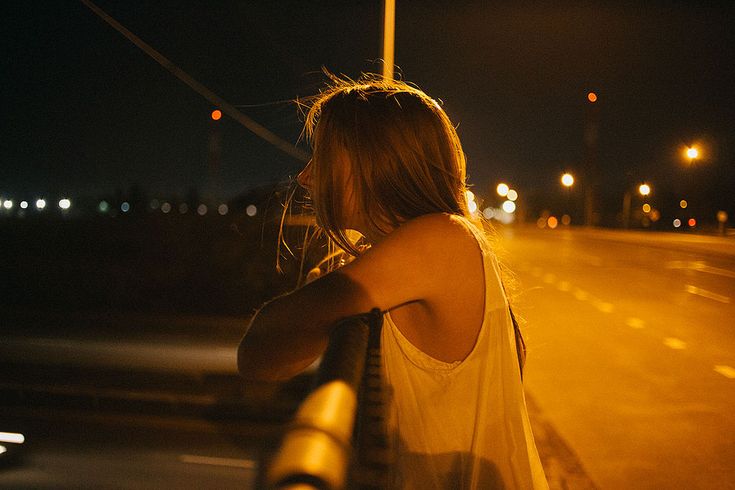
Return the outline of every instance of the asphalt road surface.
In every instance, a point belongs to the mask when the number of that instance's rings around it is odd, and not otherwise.
[[[525,388],[547,420],[575,452],[591,479],[602,489],[636,488],[643,489],[679,488],[702,489],[735,488],[735,311],[735,239],[675,234],[589,230],[542,230],[528,227],[501,230],[500,254],[519,279],[513,308],[524,320],[529,352]]]

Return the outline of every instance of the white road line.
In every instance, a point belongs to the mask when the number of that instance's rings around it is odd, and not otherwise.
[[[600,311],[604,313],[612,313],[614,310],[614,305],[610,303],[597,300],[594,304],[596,308]]]
[[[581,289],[577,288],[575,288],[573,293],[576,299],[583,301],[589,299],[589,293]]]
[[[723,303],[730,304],[730,298],[726,296],[722,295],[691,285],[686,285],[685,288],[686,292],[717,301]]]
[[[735,368],[725,365],[716,365],[713,370],[724,376],[731,379],[735,379]]]
[[[672,349],[678,350],[682,350],[686,348],[686,342],[683,341],[677,338],[671,337],[666,337],[663,342],[666,346]]]
[[[560,281],[557,285],[557,287],[560,291],[567,292],[571,290],[571,284],[567,281]]]
[[[629,317],[626,321],[626,325],[632,328],[639,329],[641,329],[645,327],[645,322],[642,320],[638,318],[634,317]]]
[[[245,459],[224,458],[203,456],[189,455],[179,455],[178,460],[183,463],[198,464],[232,467],[251,469],[257,468],[257,462],[253,460]]]
[[[735,271],[714,267],[706,265],[703,261],[691,261],[687,262],[683,261],[673,261],[666,264],[666,267],[670,269],[689,269],[730,278],[735,278]]]

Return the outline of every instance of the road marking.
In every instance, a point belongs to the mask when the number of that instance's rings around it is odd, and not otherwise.
[[[571,290],[571,284],[567,281],[560,281],[557,285],[557,287],[560,291],[567,292]]]
[[[701,261],[686,262],[682,261],[674,261],[667,263],[666,267],[670,269],[690,269],[711,274],[718,275],[730,278],[735,278],[735,271],[709,266]]]
[[[576,299],[583,301],[589,299],[589,293],[581,289],[577,288],[575,288],[573,293]]]
[[[685,288],[686,292],[700,296],[717,301],[723,303],[730,304],[730,298],[726,296],[722,295],[691,285],[686,285]]]
[[[686,342],[683,341],[677,338],[672,337],[668,337],[664,339],[663,343],[668,347],[677,350],[682,350],[686,348]]]
[[[552,284],[555,282],[556,278],[556,276],[555,275],[551,273],[548,273],[543,276],[543,282],[547,283],[548,284]]]
[[[641,329],[645,327],[645,322],[642,320],[638,318],[634,317],[629,317],[626,321],[626,325],[632,328],[639,329]]]
[[[735,368],[725,365],[716,365],[714,368],[715,371],[724,376],[731,379],[735,379]]]
[[[595,307],[600,311],[604,313],[612,313],[614,310],[614,306],[613,304],[602,301],[595,301]]]
[[[178,460],[183,463],[198,464],[232,467],[251,469],[257,468],[257,462],[253,460],[245,459],[224,458],[190,455],[179,455]]]

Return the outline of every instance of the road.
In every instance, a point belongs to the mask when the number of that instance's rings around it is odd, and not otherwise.
[[[546,419],[576,453],[591,479],[602,489],[735,488],[735,330],[735,241],[730,238],[711,238],[659,233],[570,230],[542,230],[528,227],[501,230],[498,251],[518,279],[513,307],[524,320],[529,353],[525,383],[528,394]]]
[[[731,408],[735,398],[735,241],[697,236],[591,230],[541,230],[530,228],[506,228],[500,233],[499,254],[519,278],[512,305],[522,319],[530,351],[524,381],[540,453],[553,488],[585,489],[652,488],[735,488],[735,416]],[[107,314],[78,317],[34,315],[31,321],[4,314],[0,326],[6,334],[0,346],[0,431],[17,431],[27,434],[24,464],[0,471],[0,487],[29,488],[90,486],[124,488],[172,486],[194,488],[205,486],[253,488],[261,449],[270,447],[305,387],[244,386],[235,376],[235,348],[246,320],[239,318],[157,318]]]

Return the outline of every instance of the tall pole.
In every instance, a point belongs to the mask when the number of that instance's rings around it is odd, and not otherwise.
[[[390,80],[394,79],[394,50],[395,28],[395,0],[384,0],[384,14],[383,37],[383,77]]]

